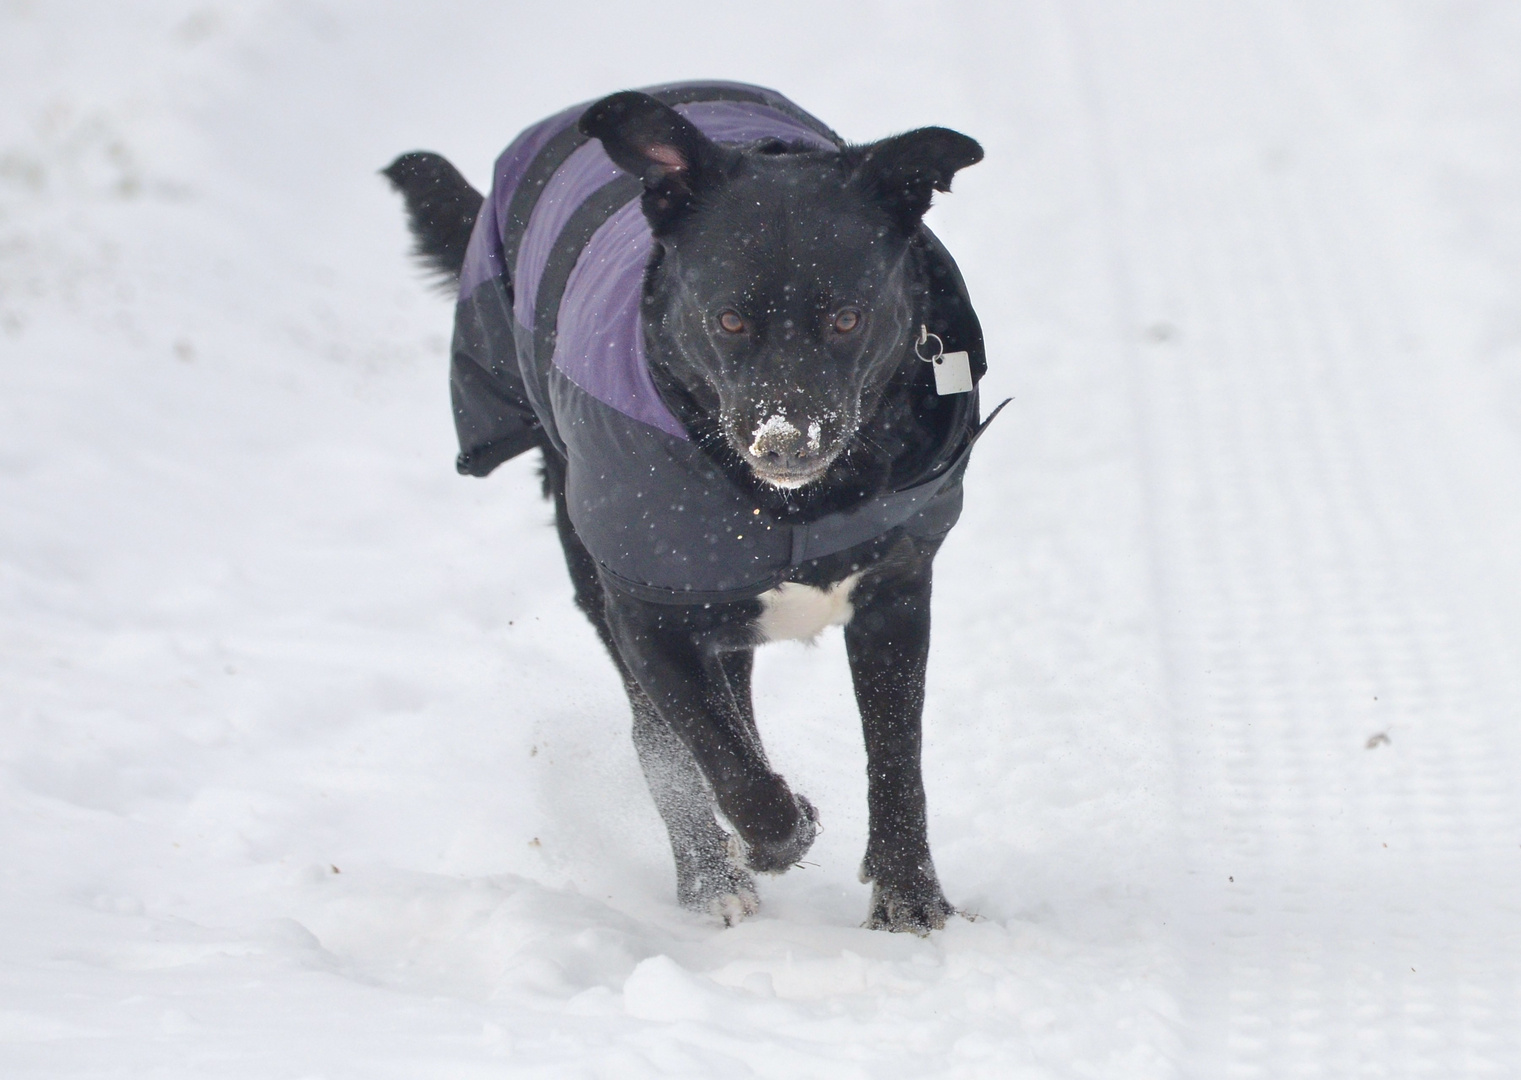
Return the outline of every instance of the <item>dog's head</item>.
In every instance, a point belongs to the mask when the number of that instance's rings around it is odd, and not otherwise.
[[[601,100],[582,116],[581,131],[600,140],[612,160],[644,183],[643,209],[658,244],[646,285],[646,325],[657,325],[663,373],[713,422],[734,454],[761,480],[779,489],[797,488],[819,479],[846,449],[910,350],[923,284],[911,244],[935,190],[946,191],[955,172],[983,157],[976,141],[946,128],[925,128],[839,153],[797,148],[775,141],[738,149],[715,143],[672,108],[643,93],[627,92]]]

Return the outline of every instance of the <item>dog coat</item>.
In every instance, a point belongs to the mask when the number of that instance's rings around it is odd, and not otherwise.
[[[451,390],[461,450],[456,468],[477,477],[545,439],[567,459],[567,506],[574,529],[603,572],[636,596],[679,603],[718,602],[755,596],[775,586],[800,564],[873,541],[899,526],[926,539],[944,535],[960,516],[962,473],[979,428],[976,391],[943,399],[954,412],[945,442],[920,474],[857,506],[804,523],[774,518],[701,453],[657,392],[647,366],[640,312],[643,278],[654,241],[640,206],[641,184],[612,163],[599,143],[576,130],[587,103],[566,110],[525,130],[496,161],[492,190],[480,209],[463,264],[452,351]],[[770,138],[836,151],[843,143],[829,128],[772,90],[716,82],[675,84],[646,91],[677,110],[715,142],[742,144]],[[956,265],[931,233],[920,227],[931,279],[931,328],[951,351],[969,351],[975,380],[986,370],[981,333]]]

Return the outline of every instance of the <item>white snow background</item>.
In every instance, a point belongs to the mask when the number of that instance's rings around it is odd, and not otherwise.
[[[1507,2],[1122,2],[656,4],[72,3],[0,1],[0,1075],[9,1078],[940,1077],[1508,1077],[1521,1075],[1521,698],[1521,9]],[[869,892],[854,879],[865,830],[863,758],[840,638],[764,651],[757,676],[761,724],[776,764],[820,809],[826,829],[804,868],[765,883],[762,915],[724,931],[676,908],[669,856],[627,738],[626,708],[610,665],[575,610],[530,460],[478,480],[457,477],[445,379],[450,310],[409,264],[400,204],[375,171],[405,149],[438,149],[484,186],[493,157],[520,128],[568,104],[634,85],[717,76],[773,85],[858,141],[933,122],[967,131],[988,150],[930,218],[964,268],[988,335],[987,400],[1016,399],[978,448],[962,520],[939,560],[925,750],[933,842],[948,896],[978,916],[925,939],[859,930]]]

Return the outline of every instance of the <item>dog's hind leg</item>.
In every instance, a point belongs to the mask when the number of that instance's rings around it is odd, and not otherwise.
[[[551,448],[544,448],[544,491],[554,503],[557,529],[575,591],[575,602],[592,624],[622,678],[631,707],[633,743],[654,802],[668,832],[675,863],[678,900],[684,907],[720,918],[731,926],[759,909],[753,875],[729,859],[729,834],[716,822],[712,795],[689,750],[677,739],[631,674],[613,643],[607,619],[604,592],[594,562],[570,524],[564,496],[565,464]],[[737,654],[725,665],[738,699],[750,705],[750,653]],[[754,733],[753,711],[748,713],[749,728]]]

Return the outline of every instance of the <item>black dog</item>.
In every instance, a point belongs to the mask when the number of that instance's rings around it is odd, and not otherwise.
[[[770,768],[754,723],[750,687],[754,646],[842,624],[868,752],[870,836],[860,876],[875,883],[868,927],[925,933],[952,915],[930,858],[920,764],[921,720],[930,626],[931,560],[961,510],[961,476],[980,427],[975,382],[985,367],[979,326],[954,263],[921,221],[934,193],[983,155],[976,141],[942,127],[854,147],[776,93],[737,84],[705,83],[627,92],[566,111],[524,132],[500,158],[488,201],[437,154],[404,154],[384,172],[405,198],[421,258],[460,287],[451,380],[465,474],[479,475],[537,445],[576,594],[622,675],[632,707],[634,744],[675,853],[679,901],[732,922],[757,909],[753,872],[782,873],[804,856],[818,831],[815,809]]]

